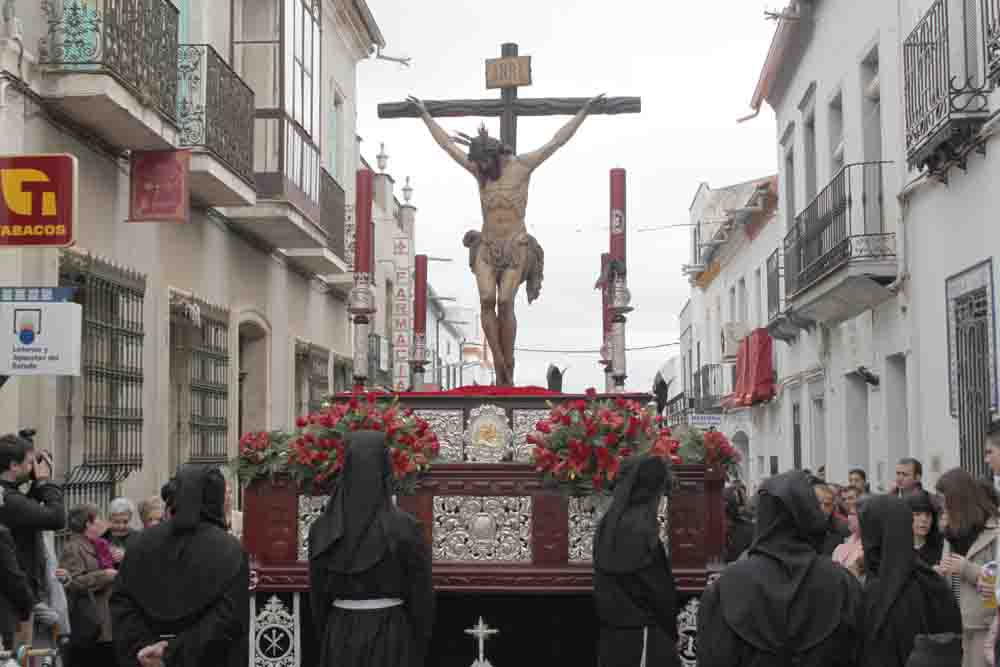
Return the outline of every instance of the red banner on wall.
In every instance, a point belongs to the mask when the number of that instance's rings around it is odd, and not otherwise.
[[[66,154],[51,155],[27,155],[0,157],[0,201],[0,246],[64,247],[74,244],[78,204],[77,157]]]
[[[136,151],[132,153],[131,166],[130,207],[129,222],[173,222],[184,223],[189,221],[189,174],[190,152],[185,150],[178,151],[167,150],[165,151]]]

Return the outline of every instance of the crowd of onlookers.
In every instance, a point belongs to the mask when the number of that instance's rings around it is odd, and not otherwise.
[[[140,532],[159,524],[170,510],[163,496],[153,496],[136,503],[127,498],[116,498],[109,504],[106,516],[95,504],[82,503],[66,508],[62,488],[51,480],[53,463],[50,453],[34,448],[32,430],[0,436],[0,639],[5,650],[24,645],[58,650],[63,665],[118,665],[112,645],[112,621],[109,603],[116,577],[130,547]],[[242,516],[232,509],[232,492],[227,483],[225,508],[230,532],[241,532]],[[54,656],[33,659],[36,666],[54,664]]]
[[[1000,560],[1000,433],[992,433],[986,442],[986,461],[992,472],[992,479],[976,479],[964,468],[954,468],[941,475],[932,491],[922,487],[923,469],[921,461],[904,457],[896,466],[895,482],[883,493],[904,500],[912,513],[912,547],[920,560],[945,579],[958,603],[961,613],[963,636],[963,667],[979,667],[996,664],[998,619],[996,589],[996,575]],[[807,471],[818,503],[826,517],[826,532],[816,550],[845,568],[863,584],[867,576],[860,515],[865,504],[879,493],[872,493],[865,469],[851,469],[847,484],[829,483],[822,467],[814,473]],[[728,523],[727,563],[746,557],[754,538],[755,499],[740,481],[727,487],[724,493]]]

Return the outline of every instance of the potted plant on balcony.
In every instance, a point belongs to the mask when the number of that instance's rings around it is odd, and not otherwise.
[[[587,390],[587,400],[581,399],[550,406],[550,415],[536,424],[536,431],[527,437],[534,446],[533,459],[537,471],[553,486],[572,497],[591,497],[599,505],[608,499],[623,462],[632,455],[651,453],[681,463],[677,453],[680,444],[672,439],[670,430],[663,426],[662,419],[636,401],[619,398],[598,399],[594,390]]]

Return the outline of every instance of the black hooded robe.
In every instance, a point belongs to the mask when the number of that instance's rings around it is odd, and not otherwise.
[[[755,539],[747,558],[728,566],[718,581],[709,587],[702,596],[698,619],[697,654],[700,667],[855,667],[860,648],[863,623],[860,585],[847,570],[817,553],[826,530],[826,519],[804,472],[790,472],[770,478],[759,492]]]
[[[419,667],[423,665],[430,641],[434,615],[434,598],[431,574],[431,555],[419,523],[409,514],[394,507],[392,501],[392,470],[383,432],[356,432],[351,438],[336,489],[324,513],[310,528],[310,588],[313,618],[322,638],[320,666],[329,667]],[[334,605],[337,600],[350,602],[399,599],[403,604],[375,609],[346,609]]]
[[[912,546],[912,510],[905,500],[884,495],[870,498],[860,506],[859,517],[867,577],[864,594],[865,603],[866,633],[861,667],[905,667],[917,635],[932,635],[962,632],[961,612],[948,583],[920,558]]]
[[[249,563],[238,541],[226,532],[224,518],[225,479],[217,469],[186,464],[176,476],[176,514],[170,520],[140,532],[131,542],[116,579],[110,603],[115,649],[120,667],[138,667],[137,652],[164,639],[168,641],[164,663],[168,667],[244,667],[248,664],[249,636]]]
[[[677,594],[668,557],[659,537],[657,510],[669,477],[666,463],[657,457],[644,456],[633,460],[616,486],[612,505],[599,525],[594,543],[594,600],[601,627],[598,653],[600,667],[640,667],[645,649],[645,664],[658,667],[680,666],[677,650]]]

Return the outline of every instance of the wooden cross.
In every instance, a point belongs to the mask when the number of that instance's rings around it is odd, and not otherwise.
[[[530,70],[530,57],[518,57],[518,44],[506,43],[501,46],[501,58],[487,61],[487,88],[501,88],[500,99],[432,101],[425,100],[424,104],[431,117],[501,117],[501,141],[517,153],[517,120],[519,116],[575,115],[590,98],[517,98],[517,86],[531,85]],[[615,97],[605,99],[592,106],[590,114],[609,114],[639,113],[641,109],[641,97]],[[378,104],[378,118],[420,118],[420,113],[409,101]]]

